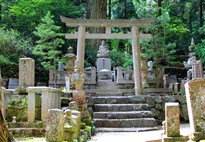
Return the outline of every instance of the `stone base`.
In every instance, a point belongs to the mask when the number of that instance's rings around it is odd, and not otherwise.
[[[84,90],[74,90],[73,93],[73,101],[79,102],[77,103],[79,104],[85,104],[86,103],[86,99],[85,92]]]
[[[203,140],[205,139],[205,132],[196,132],[189,135],[190,140],[196,141]]]
[[[183,137],[168,137],[164,135],[162,135],[162,142],[185,142],[185,138]]]

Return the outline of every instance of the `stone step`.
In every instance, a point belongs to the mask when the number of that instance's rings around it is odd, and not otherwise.
[[[93,89],[85,89],[85,92],[88,94],[96,94],[96,92],[122,92],[123,95],[134,95],[134,89],[116,89],[112,88],[110,89],[106,89],[102,87],[101,89],[91,88]]]
[[[148,104],[95,104],[94,107],[94,112],[110,112],[115,111],[113,112],[120,111],[136,111],[145,110],[149,109],[149,108]]]
[[[153,118],[137,118],[133,119],[94,119],[95,126],[98,127],[103,127],[120,128],[137,127],[153,127],[157,125],[157,123],[155,119]]]
[[[98,97],[93,97],[95,105],[96,104],[134,104],[145,103],[146,101],[145,97],[143,96],[100,96]]]
[[[96,92],[96,96],[122,96],[122,92]]]
[[[131,111],[127,112],[94,112],[93,117],[95,119],[124,119],[139,118],[149,118],[153,117],[153,113],[150,111]]]
[[[159,130],[159,128],[157,127],[138,127],[124,128],[117,128],[103,127],[99,127],[95,129],[97,130],[95,131],[100,132],[141,132],[148,131]]]

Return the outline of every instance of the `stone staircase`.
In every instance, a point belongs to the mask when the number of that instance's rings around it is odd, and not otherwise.
[[[148,104],[146,102],[145,96],[141,96],[127,95],[117,92],[115,93],[116,86],[111,86],[110,84],[109,88],[113,88],[113,92],[107,92],[106,90],[106,86],[104,86],[105,91],[103,93],[102,89],[101,92],[96,92],[96,94],[93,98],[94,102],[94,110],[93,117],[95,125],[96,126],[98,131],[136,131],[152,129],[156,129],[157,122],[156,121],[153,117],[153,113],[149,110],[150,108]]]
[[[97,131],[136,131],[140,131],[157,129],[156,127],[157,123],[155,119],[153,118],[153,114],[149,106],[146,102],[146,95],[136,96],[134,94],[134,89],[127,88],[125,89],[119,89],[115,82],[107,81],[99,81],[96,86],[94,90],[93,88],[87,91],[92,94],[93,106],[93,118]]]

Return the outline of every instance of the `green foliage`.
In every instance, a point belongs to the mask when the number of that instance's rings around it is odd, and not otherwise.
[[[196,53],[202,61],[204,64],[205,62],[205,38],[203,38],[200,43],[197,44],[194,50],[195,50]],[[199,32],[203,34],[205,33],[205,23],[202,28],[199,29]]]
[[[48,11],[51,11],[55,16],[55,21],[59,24],[61,23],[60,20],[59,16],[61,15],[69,17],[79,17],[83,14],[85,9],[83,9],[84,5],[82,4],[78,5],[74,5],[73,1],[71,0],[57,0],[59,1],[53,0],[16,0],[11,2],[3,1],[0,4],[2,5],[2,9],[3,9],[1,14],[2,16],[2,23],[7,25],[8,27],[17,29],[17,30],[25,33],[30,36],[35,29],[35,27],[40,23],[40,19],[44,17]]]
[[[12,99],[10,100],[9,100],[8,104],[13,106],[17,105],[17,100],[16,99]]]
[[[8,30],[4,28],[0,28],[0,52],[0,66],[2,69],[3,74],[4,76],[13,77],[17,76],[18,70],[18,62],[20,57],[30,56],[33,48],[32,42],[30,38],[23,37],[18,31],[12,29]]]
[[[42,58],[42,62],[41,63],[44,68],[49,69],[54,69],[55,67],[55,62],[56,64],[58,60],[59,62],[59,57],[61,53],[60,49],[64,43],[64,42],[61,37],[65,36],[61,33],[60,32],[60,27],[55,25],[53,18],[54,17],[49,11],[43,19],[42,17],[42,23],[41,23],[36,27],[36,31],[32,32],[40,39],[36,41],[37,44],[34,49],[33,54],[36,55],[40,56]]]

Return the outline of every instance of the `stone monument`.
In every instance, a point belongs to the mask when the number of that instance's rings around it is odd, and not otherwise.
[[[75,54],[73,52],[73,48],[70,46],[68,49],[68,53],[66,54],[64,58],[66,59],[66,65],[65,69],[66,71],[65,80],[66,86],[65,88],[66,92],[70,90],[71,84],[71,74],[73,73],[74,69],[75,62],[76,58]]]
[[[64,139],[64,114],[62,110],[58,109],[50,109],[49,108],[48,113],[46,124],[46,141],[51,142],[62,142]]]
[[[75,62],[75,67],[74,72],[73,72],[71,77],[71,81],[75,86],[75,90],[73,92],[73,101],[79,102],[77,103],[79,104],[83,104],[81,105],[85,104],[86,100],[85,99],[85,91],[83,89],[83,84],[85,80],[85,74],[80,70],[78,65],[78,61]]]
[[[109,51],[107,46],[106,45],[104,39],[101,44],[97,53],[97,68],[98,76],[98,80],[111,80],[111,59],[109,59]]]
[[[148,61],[146,57],[145,56],[146,49],[144,48],[142,48],[141,51],[142,54],[141,59],[141,70],[142,82],[142,86],[143,88],[147,88],[148,86],[147,80],[148,72]]]
[[[177,103],[166,103],[165,106],[165,121],[163,123],[164,135],[162,135],[162,142],[185,142],[185,141],[184,137],[180,136],[180,117],[179,104]]]
[[[192,80],[190,79],[195,79],[196,77],[196,58],[195,54],[193,50],[195,46],[193,38],[192,37],[191,45],[189,47],[189,58],[187,62],[184,62],[184,64],[185,68],[186,68],[188,69],[187,74],[187,81]]]
[[[19,86],[34,86],[35,82],[35,61],[33,59],[29,58],[20,58],[19,63]]]
[[[35,84],[35,61],[33,59],[29,58],[20,58],[19,63],[19,86],[20,87],[16,88],[16,91],[20,94],[25,94],[26,92],[26,88],[29,86],[34,86]]]
[[[194,79],[190,81],[188,81],[185,85],[185,89],[187,104],[188,110],[189,120],[191,131],[191,137],[190,135],[191,140],[195,141],[204,140],[205,138],[205,79],[203,78],[199,78],[201,79]]]

